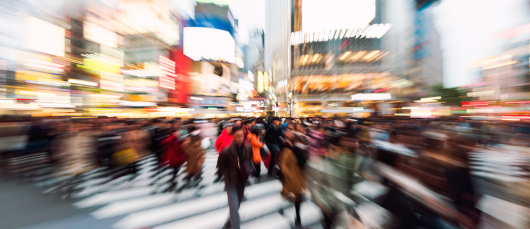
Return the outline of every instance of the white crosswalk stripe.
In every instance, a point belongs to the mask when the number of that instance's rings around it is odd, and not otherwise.
[[[173,173],[172,168],[158,174],[156,158],[152,157],[147,158],[138,163],[138,175],[127,174],[117,177],[103,169],[94,170],[81,178],[71,186],[67,184],[72,180],[49,175],[33,178],[36,186],[43,188],[44,192],[51,193],[73,189],[74,193],[70,197],[74,199],[73,206],[80,209],[96,207],[91,216],[98,220],[119,217],[108,227],[117,229],[138,228],[221,228],[228,218],[228,204],[223,182],[214,183],[216,170],[217,153],[209,151],[204,162],[202,180],[190,187],[185,179],[185,165],[181,169],[176,179],[176,186],[171,182]],[[251,185],[245,188],[245,200],[240,206],[241,228],[290,228],[294,226],[294,205],[281,197],[280,193],[282,186],[278,180],[265,177],[268,170],[262,165],[262,178],[251,178]],[[303,225],[313,228],[319,228],[319,222],[322,218],[319,208],[310,201],[305,201],[302,205],[301,213]]]
[[[523,161],[524,161],[519,154],[512,151],[498,150],[488,150],[484,149],[479,151],[470,153],[469,157],[471,173],[476,176],[503,182],[520,182],[524,181],[523,176],[528,176],[529,174],[516,165]]]

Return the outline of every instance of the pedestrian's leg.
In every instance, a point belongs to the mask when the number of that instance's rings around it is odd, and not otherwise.
[[[171,181],[174,182],[178,173],[180,169],[180,166],[177,166],[173,167],[173,175]]]
[[[228,200],[230,219],[230,224],[231,228],[238,229],[239,229],[239,215],[238,210],[240,205],[239,200],[237,187],[233,185],[227,185],[226,188]]]
[[[245,185],[241,185],[237,190],[238,191],[237,195],[238,193],[239,206],[241,203],[242,201],[243,203],[244,197],[244,191],[246,186]]]
[[[301,194],[300,194],[296,196],[295,203],[294,202],[295,208],[295,214],[296,212],[295,221],[295,225],[297,228],[301,227],[300,209],[301,201]]]
[[[220,181],[222,177],[219,175],[219,170],[220,169],[216,168],[217,169],[216,174],[217,177],[214,181],[214,183],[216,183]]]
[[[322,214],[324,218],[324,220],[323,225],[322,225],[324,229],[331,229],[332,219],[331,217],[327,215],[325,211],[321,209],[323,214]]]
[[[260,177],[261,169],[261,162],[255,164],[256,173],[257,173],[256,177]]]
[[[131,164],[132,168],[133,175],[136,175],[137,173],[137,166],[138,168],[137,162],[134,162]]]
[[[271,176],[273,175],[273,172],[275,168],[274,167],[276,158],[275,155],[276,157],[276,152],[274,152],[274,150],[270,152],[270,160],[268,170],[268,175]]]

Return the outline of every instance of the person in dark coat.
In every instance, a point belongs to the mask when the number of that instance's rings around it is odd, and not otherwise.
[[[282,149],[282,144],[280,140],[281,133],[280,124],[280,119],[276,117],[271,120],[271,124],[267,131],[266,136],[266,144],[270,151],[270,159],[268,167],[268,175],[272,177],[274,169],[278,152]]]
[[[219,169],[219,175],[224,176],[225,188],[227,192],[228,199],[228,203],[230,211],[229,221],[225,224],[224,228],[232,228],[239,229],[240,220],[238,210],[244,196],[245,183],[250,175],[250,169],[253,165],[252,158],[252,149],[248,146],[244,144],[244,130],[240,127],[233,127],[232,131],[234,136],[231,146],[224,150],[219,155],[217,165]]]

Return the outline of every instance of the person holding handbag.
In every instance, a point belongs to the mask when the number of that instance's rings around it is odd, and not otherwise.
[[[260,137],[259,130],[255,128],[251,128],[251,132],[249,135],[249,141],[252,148],[253,156],[253,160],[256,172],[256,177],[260,177],[261,169],[261,161],[262,163],[261,151],[263,147],[263,142],[259,139]]]
[[[224,226],[224,228],[232,228],[239,229],[240,220],[238,210],[240,205],[243,200],[244,196],[245,183],[246,183],[253,170],[252,151],[251,147],[244,144],[244,130],[239,126],[232,127],[233,140],[231,145],[219,154],[217,165],[219,174],[220,176],[224,176],[225,188],[227,193],[229,209],[229,221]]]

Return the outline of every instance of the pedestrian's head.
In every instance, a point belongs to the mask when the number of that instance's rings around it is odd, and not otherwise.
[[[235,145],[238,146],[238,147],[242,145],[244,141],[244,132],[242,128],[240,127],[235,126],[232,128],[233,138],[233,144],[237,144]]]
[[[181,128],[182,124],[183,123],[179,120],[174,120],[172,124],[172,127],[177,130]]]
[[[188,126],[188,131],[192,140],[199,140],[200,138],[200,130],[195,126],[190,126],[189,128]]]
[[[294,140],[295,136],[293,132],[292,133],[292,129],[288,127],[288,129],[287,127],[284,131],[284,135],[286,139],[286,140],[290,140],[290,141]]]
[[[253,134],[257,136],[261,135],[260,134],[260,129],[258,128],[252,128],[251,130],[251,134]]]
[[[233,124],[229,123],[225,125],[225,131],[228,133],[226,134],[232,135],[232,132]]]
[[[256,120],[254,119],[252,119],[250,123],[252,127],[254,127],[256,123]]]
[[[276,117],[275,116],[272,120],[272,124],[275,126],[278,126],[280,123],[280,119]]]
[[[236,120],[234,123],[234,127],[237,127],[235,126],[240,127],[241,127],[241,120]]]

